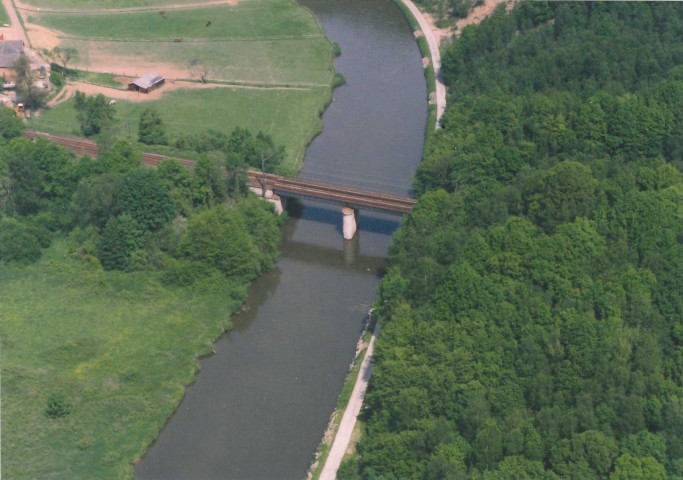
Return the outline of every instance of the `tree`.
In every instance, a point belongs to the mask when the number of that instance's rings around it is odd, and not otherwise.
[[[45,89],[37,85],[38,78],[35,70],[32,70],[29,58],[24,53],[14,62],[14,68],[16,72],[16,88],[17,92],[25,106],[29,108],[39,108],[44,104],[47,94]]]
[[[142,154],[132,144],[125,140],[119,138],[113,145],[111,149],[101,154],[98,159],[106,172],[124,174],[135,168],[139,167],[142,163]]]
[[[67,66],[68,62],[77,58],[78,56],[78,50],[72,47],[58,47],[60,46],[54,48],[50,51],[50,55],[54,58],[61,62],[64,69],[64,75],[68,72]]]
[[[115,109],[106,98],[103,94],[99,94],[87,97],[84,93],[77,91],[75,97],[75,108],[77,111],[77,119],[79,120],[83,134],[87,137],[100,133],[104,129],[109,128],[115,124]]]
[[[166,145],[168,142],[164,126],[160,116],[157,111],[151,108],[146,108],[140,116],[138,134],[138,140],[142,143],[150,145]]]
[[[110,173],[94,177],[86,178],[80,182],[74,195],[71,204],[71,211],[74,216],[75,222],[78,226],[84,228],[88,225],[93,225],[101,229],[105,226],[111,216],[116,216],[118,213],[118,199],[122,181],[121,175]]]
[[[175,205],[168,187],[161,179],[155,170],[144,167],[137,167],[126,174],[123,179],[119,197],[119,205],[123,213],[127,213],[135,220],[142,231],[155,231],[167,224],[175,217]]]
[[[106,270],[119,269],[123,270],[129,266],[131,256],[142,244],[142,233],[135,219],[130,215],[125,213],[117,217],[110,218],[105,227],[97,247],[98,255],[102,265]]]
[[[3,262],[17,262],[30,263],[39,259],[41,255],[41,248],[37,239],[23,222],[12,218],[5,217],[0,219],[0,260]]]
[[[258,249],[251,240],[248,229],[240,213],[233,209],[229,210],[222,205],[200,213],[192,217],[188,223],[186,234],[181,243],[179,250],[180,254],[185,258],[217,269],[227,277],[237,277],[247,280],[251,280],[261,272]]]
[[[609,477],[610,480],[664,480],[668,477],[665,468],[655,459],[651,457],[642,458],[633,456],[629,453],[621,456],[615,461],[614,470]]]
[[[6,140],[10,140],[13,138],[21,136],[25,128],[25,125],[12,109],[6,108],[0,108],[0,135]]]

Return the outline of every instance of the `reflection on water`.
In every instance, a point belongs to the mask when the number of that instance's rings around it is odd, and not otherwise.
[[[234,329],[214,343],[216,354],[201,360],[201,372],[153,447],[135,469],[137,479],[303,479],[321,438],[340,391],[384,266],[384,256],[399,218],[360,211],[358,237],[348,242],[341,237],[341,209],[306,201],[288,203],[289,220],[281,232],[281,256],[274,270],[252,284],[242,313],[234,317]],[[330,38],[341,45],[342,55],[334,64],[347,80],[347,85],[335,91],[334,100],[323,117],[324,130],[308,149],[302,177],[402,195],[410,191],[411,177],[420,158],[426,115],[426,96],[419,52],[405,20],[390,0],[306,0],[302,2],[316,13]]]

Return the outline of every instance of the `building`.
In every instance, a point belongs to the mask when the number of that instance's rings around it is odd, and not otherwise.
[[[164,82],[164,78],[156,73],[149,73],[128,84],[128,89],[131,91],[136,91],[144,93],[148,93],[152,90],[161,86]]]
[[[23,40],[4,40],[0,42],[0,68],[4,68],[13,67],[17,59],[23,54],[24,49]]]

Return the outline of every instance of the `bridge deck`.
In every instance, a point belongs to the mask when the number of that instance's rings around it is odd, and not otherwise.
[[[372,192],[346,187],[331,185],[313,181],[294,179],[272,174],[265,174],[255,171],[247,171],[251,186],[261,188],[264,181],[267,189],[272,189],[275,194],[282,196],[291,196],[304,199],[312,199],[329,203],[356,208],[360,208],[396,214],[410,213],[417,200],[411,198]],[[98,155],[97,144],[93,141],[77,137],[59,136],[31,130],[27,130],[24,135],[29,138],[44,137],[72,150],[80,155],[88,155],[94,158]],[[164,159],[172,157],[150,153],[143,153],[143,163],[150,167],[157,167]],[[189,168],[194,168],[195,162],[187,159],[176,159],[182,164]]]

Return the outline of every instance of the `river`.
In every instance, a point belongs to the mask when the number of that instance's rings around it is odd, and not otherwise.
[[[233,318],[234,329],[216,341],[214,355],[201,360],[201,372],[158,439],[135,469],[137,479],[236,479],[299,480],[304,478],[337,400],[368,311],[374,299],[390,238],[399,221],[396,217],[360,212],[359,231],[354,241],[341,238],[341,210],[313,202],[289,203],[290,219],[281,232],[281,256],[274,270],[253,283],[242,313]],[[302,0],[320,20],[328,37],[339,44],[343,54],[335,60],[335,69],[346,77],[347,84],[335,90],[333,102],[323,115],[323,131],[308,148],[301,177],[396,194],[409,194],[412,175],[420,159],[427,113],[426,92],[420,54],[407,22],[391,0]]]

